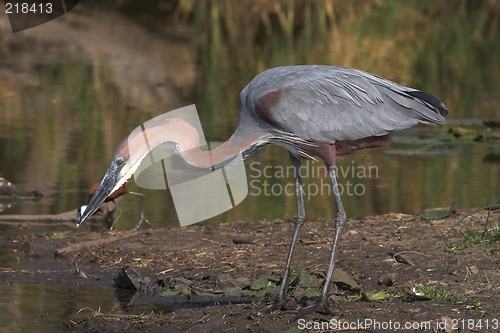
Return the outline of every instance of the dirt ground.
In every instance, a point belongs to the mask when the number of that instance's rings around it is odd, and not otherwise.
[[[111,282],[124,267],[129,266],[127,273],[143,284],[139,288],[155,297],[170,297],[175,304],[185,304],[171,313],[118,316],[100,313],[78,322],[68,320],[54,327],[54,332],[291,332],[314,331],[390,332],[399,327],[401,332],[445,332],[494,332],[500,330],[494,325],[500,318],[499,228],[500,210],[482,211],[473,214],[445,235],[456,222],[474,210],[456,212],[446,219],[424,220],[419,216],[392,214],[349,221],[342,240],[337,266],[350,277],[338,277],[331,287],[331,307],[336,313],[334,317],[316,313],[307,315],[302,322],[287,323],[294,315],[293,311],[283,312],[279,311],[260,317],[256,314],[272,297],[280,280],[293,228],[293,221],[236,222],[217,226],[191,226],[184,228],[145,229],[137,231],[116,231],[71,233],[60,239],[21,236],[4,240],[3,247],[7,253],[25,252],[29,264],[11,271],[17,278],[58,281],[80,280],[93,284],[95,280]],[[333,232],[333,221],[307,221],[304,226],[301,239],[294,258],[293,277],[290,306],[294,308],[311,303],[305,296],[317,294],[328,260]],[[390,251],[402,254],[406,262],[399,262],[389,255]],[[193,309],[190,303],[211,305]],[[414,329],[402,329],[409,322]],[[489,230],[481,235],[487,221]],[[448,322],[446,329],[443,323],[446,318]]]

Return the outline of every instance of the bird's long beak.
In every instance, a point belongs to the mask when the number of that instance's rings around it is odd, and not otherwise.
[[[112,192],[114,188],[118,182],[119,178],[119,172],[110,168],[106,173],[100,184],[93,195],[88,203],[86,208],[84,212],[80,215],[78,221],[77,226],[79,226],[88,218],[98,210],[101,205]]]

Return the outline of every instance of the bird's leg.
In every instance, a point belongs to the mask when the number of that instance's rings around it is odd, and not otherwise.
[[[257,314],[260,315],[267,314],[278,309],[289,310],[286,306],[286,297],[288,282],[293,254],[297,244],[301,228],[304,222],[305,216],[302,187],[302,182],[300,172],[301,161],[292,155],[290,155],[294,168],[295,185],[296,195],[296,213],[294,217],[295,227],[283,275],[280,287],[278,294],[274,300],[273,303],[266,307]]]
[[[112,225],[111,224],[110,230],[113,230],[115,225],[120,217],[121,217],[122,211],[120,207],[118,205],[114,200],[112,200],[114,204],[116,209],[119,213],[116,219],[114,219]]]
[[[312,312],[318,312],[330,315],[334,315],[333,311],[329,309],[328,305],[329,293],[329,289],[334,269],[334,264],[338,250],[341,238],[345,225],[347,217],[342,203],[340,194],[339,192],[335,169],[333,166],[329,166],[329,174],[331,179],[333,191],[337,208],[337,212],[335,222],[335,231],[333,244],[328,269],[321,294],[316,303],[310,306],[300,309],[298,313],[290,322],[292,322]]]
[[[135,230],[134,231],[139,229],[143,221],[151,225],[151,224],[147,219],[144,214],[144,194],[135,192],[128,192],[129,194],[136,195],[141,197],[141,214],[140,216],[141,218],[137,225],[131,230]]]

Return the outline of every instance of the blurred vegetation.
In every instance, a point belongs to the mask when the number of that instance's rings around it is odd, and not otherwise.
[[[450,118],[495,117],[494,108],[487,102],[490,97],[496,97],[500,67],[499,29],[500,25],[500,0],[439,0],[435,1],[353,0],[273,0],[149,0],[143,1],[121,0],[113,3],[122,12],[151,30],[163,33],[183,25],[188,28],[191,42],[196,50],[203,79],[199,81],[198,91],[203,94],[200,99],[206,112],[206,121],[212,120],[219,124],[221,119],[229,124],[216,129],[223,138],[237,122],[238,117],[234,110],[234,98],[228,106],[224,96],[235,96],[257,74],[268,68],[283,65],[320,63],[357,68],[383,76],[402,84],[415,87],[442,97],[451,111]],[[484,102],[480,110],[472,104],[479,97]]]
[[[119,12],[146,28],[148,33],[157,36],[161,43],[179,42],[189,44],[196,59],[199,79],[192,96],[186,97],[186,104],[196,103],[208,141],[223,141],[233,133],[238,121],[237,97],[240,91],[256,74],[270,67],[294,64],[326,64],[353,67],[371,72],[439,96],[451,110],[448,119],[476,118],[481,119],[499,118],[500,47],[499,40],[500,0],[479,0],[395,1],[389,0],[335,1],[293,0],[264,1],[260,0],[145,0],[89,1],[88,6],[92,5],[104,12]],[[73,54],[47,52],[37,41],[19,39],[0,49],[3,69],[36,77],[34,82],[0,79],[0,143],[1,175],[13,180],[46,178],[57,187],[48,192],[54,195],[52,213],[74,208],[86,200],[86,191],[101,175],[117,142],[138,124],[167,110],[138,110],[129,106],[105,60],[94,62]],[[369,149],[351,156],[339,164],[346,166],[379,166],[379,177],[360,179],[349,176],[342,180],[360,183],[367,189],[364,195],[343,198],[350,217],[376,212],[420,212],[425,208],[448,206],[457,198],[458,208],[482,204],[500,196],[498,158],[486,147],[464,147],[461,153],[446,158],[419,156],[394,158]],[[214,220],[231,221],[247,217],[272,219],[294,216],[295,197],[282,195],[270,198],[249,196],[244,203]],[[171,198],[152,193],[146,199],[146,215],[163,223],[168,214],[168,224],[176,217],[164,212],[172,208]],[[264,165],[285,166],[289,164],[287,151],[272,146],[261,151],[251,159]],[[307,201],[309,217],[332,217],[335,210],[331,197],[318,195]],[[286,185],[291,179],[270,179],[271,184]],[[32,213],[45,213],[48,208],[34,205]],[[322,186],[320,178],[307,181]],[[131,199],[134,211],[140,204]]]
[[[257,74],[270,67],[297,64],[327,64],[358,68],[431,93],[441,97],[451,112],[447,118],[497,118],[499,109],[500,49],[499,41],[500,2],[471,0],[409,1],[376,0],[360,1],[318,1],[298,0],[264,1],[213,0],[209,1],[180,0],[176,9],[178,20],[191,24],[191,40],[199,55],[199,64],[202,78],[199,82],[197,103],[202,118],[207,125],[205,134],[218,139],[227,138],[237,125],[236,98],[243,87]],[[451,204],[455,199],[470,195],[484,197],[485,187],[469,184],[456,187],[456,180],[480,179],[488,189],[498,188],[499,180],[496,169],[486,171],[480,160],[471,160],[466,152],[456,158],[446,161],[433,158],[414,158],[391,162],[393,168],[382,176],[386,182],[380,189],[380,180],[362,180],[368,190],[364,197],[349,197],[346,207],[351,211],[357,211],[360,205],[369,205],[375,211],[394,211],[417,212],[416,207]],[[260,154],[267,165],[282,165],[287,157],[286,153],[272,147]],[[331,198],[315,196],[315,216],[333,216]],[[293,199],[282,196],[260,205],[282,206],[282,213],[293,210]],[[345,160],[344,165],[354,161],[358,166],[378,160],[371,152],[363,152],[364,156],[355,155]],[[414,182],[403,181],[410,173]]]
[[[497,116],[487,102],[487,98],[497,96],[500,67],[499,27],[500,15],[500,1],[487,0],[394,1],[390,0],[346,1],[322,1],[300,0],[266,1],[213,0],[208,1],[180,0],[176,9],[177,19],[192,24],[191,39],[198,51],[203,80],[200,81],[201,103],[214,122],[220,124],[221,117],[231,124],[218,129],[225,138],[229,132],[227,127],[234,127],[238,117],[234,111],[234,101],[229,105],[220,104],[228,100],[222,96],[236,96],[251,78],[267,68],[284,65],[320,63],[352,67],[372,72],[403,84],[413,86],[441,97],[451,110],[449,118],[485,118]],[[473,105],[477,97],[485,99],[484,107],[478,108]]]

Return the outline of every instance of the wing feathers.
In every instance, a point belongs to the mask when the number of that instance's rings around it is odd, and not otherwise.
[[[392,131],[410,127],[422,121],[440,124],[446,123],[443,117],[448,112],[445,105],[437,98],[427,93],[403,86],[375,75],[358,70],[331,66],[288,66],[271,69],[258,75],[240,94],[240,104],[252,113],[262,97],[270,92],[279,91],[279,100],[269,108],[266,115],[283,130],[298,135],[306,140],[332,143],[341,140],[355,140],[366,137],[385,135]],[[272,122],[266,121],[273,126]]]
[[[414,90],[416,91],[410,91],[407,93],[431,105],[438,110],[441,115],[444,116],[448,114],[448,110],[444,103],[436,97],[422,91]]]

